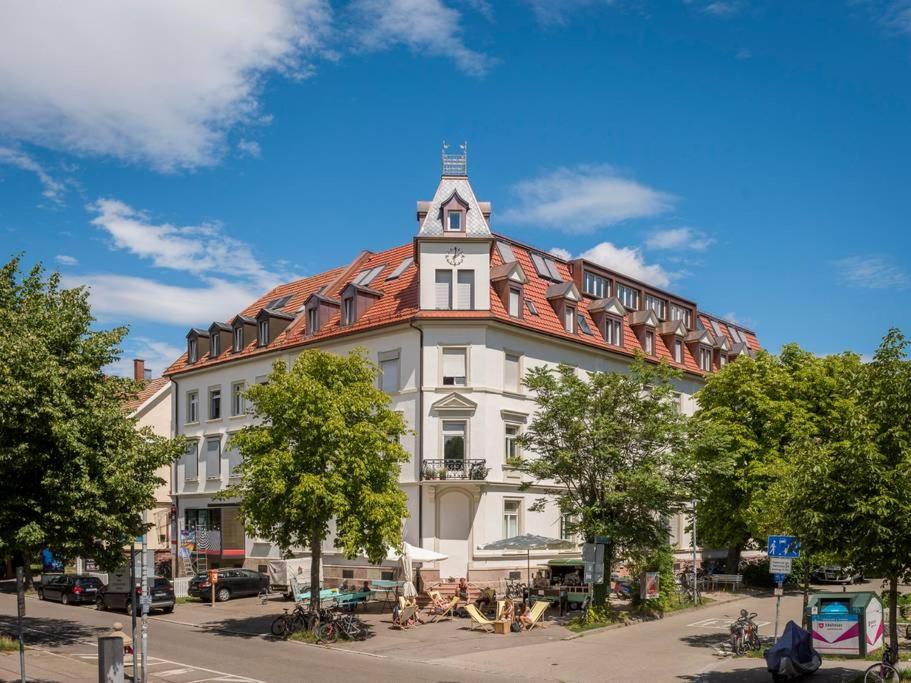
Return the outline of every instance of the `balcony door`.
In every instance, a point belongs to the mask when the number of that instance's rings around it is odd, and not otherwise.
[[[469,538],[471,529],[472,513],[471,515],[472,501],[467,492],[455,489],[440,494],[437,499],[438,551],[447,555],[448,559],[440,563],[441,579],[445,581],[448,577],[458,578],[467,577],[469,554]]]

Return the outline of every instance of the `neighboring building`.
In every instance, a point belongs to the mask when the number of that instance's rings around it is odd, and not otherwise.
[[[432,200],[417,202],[418,231],[412,242],[377,253],[363,252],[347,265],[275,288],[230,319],[188,332],[186,353],[165,372],[174,384],[174,431],[193,440],[189,451],[173,468],[174,495],[181,529],[202,525],[217,532],[209,537],[205,551],[210,565],[257,565],[278,552],[269,544],[245,537],[234,502],[212,500],[231,481],[240,457],[226,446],[231,434],[251,421],[240,393],[247,385],[263,381],[276,359],[291,363],[300,351],[315,347],[342,354],[362,345],[383,370],[379,382],[416,434],[403,442],[413,459],[401,469],[401,486],[408,496],[410,518],[404,523],[407,542],[446,553],[450,558],[423,572],[425,579],[467,576],[474,581],[501,578],[507,571],[525,567],[525,557],[480,550],[487,543],[526,532],[555,537],[564,533],[560,514],[553,505],[540,512],[528,510],[541,491],[519,489],[524,477],[506,465],[508,455],[522,456],[514,440],[529,425],[535,402],[522,386],[521,378],[531,367],[565,362],[587,371],[625,371],[638,351],[683,370],[678,384],[681,411],[691,413],[704,376],[740,354],[751,354],[760,346],[751,331],[700,312],[695,303],[583,260],[565,261],[490,231],[491,204],[478,201],[468,180],[466,157],[445,155],[443,176]],[[330,555],[326,560],[326,577],[354,577],[350,564]],[[683,549],[689,542],[682,520],[671,520],[671,537]],[[532,553],[536,564],[560,553]]]
[[[134,399],[126,404],[131,417],[135,417],[139,427],[150,427],[153,433],[170,438],[172,426],[172,384],[166,376],[152,379],[149,372],[145,369],[143,360],[137,358],[134,362],[134,379],[144,384]],[[155,490],[155,507],[145,512],[145,522],[152,524],[147,537],[148,548],[155,552],[156,563],[170,559],[171,555],[171,466],[165,465],[155,473],[165,482]]]

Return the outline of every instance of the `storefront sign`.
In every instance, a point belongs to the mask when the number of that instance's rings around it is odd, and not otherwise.
[[[775,574],[790,575],[792,572],[792,558],[776,557],[772,556],[770,559],[769,573]]]

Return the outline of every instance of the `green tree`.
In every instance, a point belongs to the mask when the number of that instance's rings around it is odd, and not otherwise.
[[[535,456],[512,463],[521,471],[531,476],[534,485],[544,488],[563,514],[570,515],[572,530],[580,531],[590,543],[597,534],[613,539],[605,553],[605,575],[609,577],[615,559],[621,555],[644,554],[667,543],[668,533],[667,517],[681,510],[688,497],[689,463],[686,450],[686,418],[680,414],[673,384],[676,374],[665,365],[653,366],[638,358],[627,373],[595,372],[584,378],[570,365],[560,365],[555,371],[544,367],[532,369],[525,377],[525,385],[535,393],[536,411],[533,420],[519,442]],[[592,602],[599,608],[606,600],[606,586],[599,585]],[[544,496],[535,502],[534,508],[542,509],[550,502]]]
[[[148,429],[139,430],[123,409],[124,402],[138,391],[136,382],[104,375],[103,368],[118,359],[125,328],[95,332],[86,290],[62,288],[56,272],[45,279],[40,265],[23,275],[19,258],[12,259],[0,271],[0,421],[0,555],[19,554],[27,568],[37,550],[47,546],[66,560],[79,556],[91,556],[108,569],[123,562],[122,544],[145,531],[140,513],[154,506],[154,489],[164,483],[155,473],[180,453],[182,444],[157,436]]]
[[[290,369],[282,362],[276,362],[266,384],[252,386],[246,393],[261,424],[246,427],[231,439],[241,454],[240,483],[226,490],[223,496],[240,498],[240,512],[249,533],[276,543],[284,553],[295,547],[308,548],[312,555],[311,590],[318,591],[321,548],[335,520],[335,545],[351,559],[363,552],[375,564],[385,558],[389,547],[401,545],[402,520],[407,516],[406,497],[398,482],[401,464],[410,459],[399,440],[408,432],[402,416],[389,408],[388,396],[377,388],[377,370],[360,349],[344,357],[313,349],[300,354]],[[316,609],[319,601],[311,601],[311,609]]]

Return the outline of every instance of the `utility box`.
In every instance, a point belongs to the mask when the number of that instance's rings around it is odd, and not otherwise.
[[[863,657],[883,646],[883,607],[879,596],[873,592],[865,591],[850,593],[821,592],[811,595],[808,606],[810,628],[813,639],[813,646],[818,652],[848,656]]]

